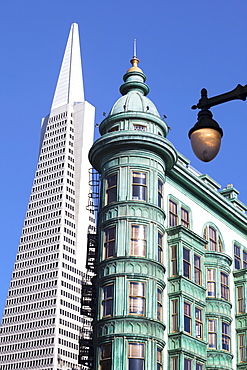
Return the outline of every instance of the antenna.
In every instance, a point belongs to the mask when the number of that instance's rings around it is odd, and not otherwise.
[[[136,39],[134,39],[134,57],[138,56],[137,55],[136,50]]]

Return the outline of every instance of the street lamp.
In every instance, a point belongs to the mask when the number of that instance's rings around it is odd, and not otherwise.
[[[213,118],[212,112],[208,109],[213,106],[217,105],[233,100],[239,99],[245,101],[247,96],[247,85],[243,86],[239,84],[236,88],[229,92],[209,98],[207,96],[207,91],[205,88],[201,90],[201,98],[198,102],[198,104],[191,107],[193,109],[200,109],[198,116],[198,120],[196,124],[191,128],[188,134],[191,141],[192,148],[196,156],[201,160],[205,162],[208,162],[215,158],[220,148],[221,143],[221,139],[223,135],[223,131],[218,124]]]

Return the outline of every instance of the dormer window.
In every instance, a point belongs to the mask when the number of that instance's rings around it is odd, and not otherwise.
[[[119,126],[116,126],[112,127],[112,128],[108,130],[108,133],[112,132],[117,131],[119,130]]]
[[[139,125],[135,124],[134,126],[133,124],[133,129],[139,131],[147,131],[147,127],[143,125]]]

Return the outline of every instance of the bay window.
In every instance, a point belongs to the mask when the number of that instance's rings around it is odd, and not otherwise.
[[[140,225],[132,225],[131,228],[131,238],[130,255],[137,256],[141,256],[145,257],[146,255],[146,226]]]
[[[191,304],[187,303],[189,302],[184,302],[184,331],[190,334],[191,334],[191,319],[192,321],[191,314]]]
[[[228,282],[229,278],[227,274],[223,272],[221,272],[220,275],[221,291],[221,298],[226,300],[229,301],[229,284]]]
[[[144,316],[145,314],[145,284],[146,283],[142,282],[133,281],[129,283],[129,314],[133,315],[137,315]]]
[[[214,319],[209,319],[208,322],[208,345],[209,349],[216,349],[217,347],[217,337],[216,324],[216,320]]]
[[[104,258],[106,259],[114,256],[115,254],[115,247],[116,231],[116,227],[114,226],[109,228],[104,231]]]
[[[201,259],[198,255],[194,254],[194,280],[197,284],[201,285],[201,273],[202,275],[201,268]]]
[[[157,370],[162,370],[162,349],[159,347],[157,347]]]
[[[162,242],[163,235],[159,232],[158,233],[158,262],[162,263],[162,255],[163,251]]]
[[[113,293],[114,287],[112,282],[111,284],[105,285],[102,289],[102,304],[103,310],[102,315],[103,317],[112,316],[113,312],[113,297],[114,291]]]
[[[207,296],[210,297],[216,297],[216,279],[215,281],[216,275],[216,270],[214,269],[207,269]]]
[[[228,323],[224,322],[222,322],[222,349],[228,351],[230,351],[230,325]]]
[[[159,178],[158,181],[158,207],[162,207],[162,201],[163,195],[162,190],[163,184],[161,180]]]
[[[138,172],[134,171],[132,174],[132,199],[135,200],[139,200],[146,201],[147,195],[147,174],[143,172]]]
[[[195,329],[196,337],[199,339],[203,339],[203,331],[202,314],[202,309],[195,307]]]
[[[133,343],[129,343],[128,348],[128,370],[144,370],[144,343],[134,342]]]
[[[109,370],[111,369],[112,361],[112,346],[110,342],[109,344],[105,344],[100,347],[100,369],[103,370]]]
[[[190,260],[190,250],[186,249],[188,248],[183,248],[183,276],[188,277],[186,278],[190,278],[191,277]]]
[[[162,319],[162,290],[159,288],[157,288],[157,319],[161,321]]]
[[[171,303],[172,321],[171,324],[171,331],[173,332],[177,332],[178,330],[178,300],[176,299],[177,300],[172,300]]]
[[[117,200],[117,175],[116,173],[110,176],[106,179],[106,204],[109,204]]]

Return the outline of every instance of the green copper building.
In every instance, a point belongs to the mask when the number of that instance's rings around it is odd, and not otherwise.
[[[245,212],[247,208],[238,198],[238,191],[230,184],[220,191],[220,185],[207,175],[200,174],[190,166],[190,162],[178,152],[167,138],[168,126],[160,116],[154,104],[147,97],[149,89],[145,83],[146,77],[138,65],[139,60],[134,56],[131,62],[132,66],[123,77],[125,83],[119,88],[122,95],[113,106],[109,114],[100,125],[100,137],[91,148],[89,155],[92,165],[101,175],[101,190],[98,222],[99,248],[96,279],[97,299],[96,317],[94,322],[95,352],[95,370],[144,370],[163,369],[180,370],[247,369],[246,345],[247,337],[247,317],[246,308],[247,286],[247,218]]]

